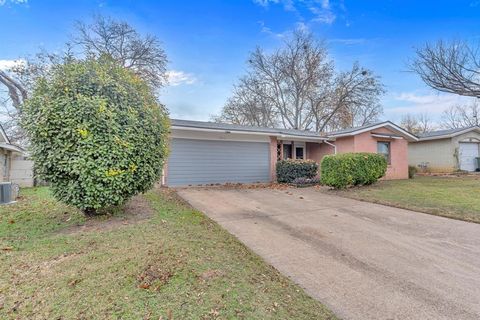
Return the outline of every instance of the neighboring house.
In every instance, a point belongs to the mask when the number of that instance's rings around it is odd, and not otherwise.
[[[475,171],[477,168],[476,158],[480,156],[479,150],[480,142],[480,127],[476,126],[472,127],[455,129],[441,130],[419,135],[418,141],[409,144],[409,163],[410,165],[419,167],[428,172],[451,172],[459,170],[470,171]]]
[[[381,152],[389,162],[386,179],[403,179],[408,177],[407,141],[413,141],[417,138],[389,121],[368,126],[335,132],[326,136],[314,132],[289,129],[278,129],[196,121],[180,120],[172,119],[170,154],[164,171],[163,184],[170,186],[181,186],[223,183],[244,183],[267,182],[275,180],[275,165],[278,160],[287,159],[310,159],[320,163],[321,159],[328,154],[350,152]]]
[[[33,161],[27,160],[26,157],[25,150],[10,143],[10,141],[0,125],[0,182],[11,182],[19,185],[22,187],[30,187],[34,185],[33,172]]]

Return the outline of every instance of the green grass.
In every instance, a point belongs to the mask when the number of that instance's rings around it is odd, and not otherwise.
[[[436,177],[424,177],[420,176],[409,180],[401,180],[381,181],[373,186],[353,188],[342,191],[337,191],[339,195],[367,201],[390,205],[422,212],[468,221],[480,223],[480,177],[462,176]]]
[[[233,237],[199,212],[184,204],[169,192],[154,190],[144,196],[154,212],[150,218],[132,223],[118,224],[97,230],[81,231],[79,226],[87,222],[80,212],[53,200],[47,188],[26,189],[19,203],[0,207],[0,319],[158,319],[256,319],[335,319],[333,314],[241,244]],[[120,209],[116,217],[97,218],[98,226],[123,215]]]

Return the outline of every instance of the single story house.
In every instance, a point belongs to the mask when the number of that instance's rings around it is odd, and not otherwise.
[[[1,125],[0,127],[0,182],[11,182],[17,184],[22,187],[31,187],[34,185],[33,170],[33,161],[27,160],[25,150],[10,143],[10,141]]]
[[[472,127],[434,131],[419,135],[419,139],[409,144],[409,164],[418,167],[427,172],[443,172],[447,173],[459,170],[470,171],[475,171],[477,168],[476,158],[480,156],[480,126],[474,126]]]
[[[279,129],[218,123],[171,119],[171,130],[170,154],[164,169],[163,184],[169,186],[180,186],[212,184],[269,182],[275,180],[275,165],[278,160],[287,159],[310,159],[320,163],[321,159],[328,154],[351,152],[378,152],[384,154],[389,164],[385,179],[407,179],[408,175],[407,145],[409,141],[415,141],[416,137],[389,121],[366,126],[339,131],[324,135],[315,132],[289,129]]]

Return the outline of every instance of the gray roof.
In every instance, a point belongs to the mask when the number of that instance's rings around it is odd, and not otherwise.
[[[386,121],[382,122],[378,122],[371,124],[363,125],[365,126],[352,127],[340,130],[329,132],[328,135],[341,135],[355,132],[356,131],[372,127],[385,124],[394,124],[389,121]]]
[[[419,134],[418,135],[421,139],[426,138],[433,138],[441,136],[453,136],[457,133],[465,131],[467,131],[470,129],[474,130],[475,129],[480,129],[478,126],[470,126],[472,127],[467,127],[451,129],[440,130]]]
[[[304,130],[273,128],[250,126],[222,123],[213,122],[195,121],[189,120],[171,119],[172,126],[189,127],[194,128],[223,130],[227,130],[249,132],[259,132],[277,134],[297,136],[306,137],[321,138],[328,139],[325,137],[318,133],[312,131]]]

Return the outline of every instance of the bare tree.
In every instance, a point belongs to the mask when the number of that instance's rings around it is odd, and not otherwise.
[[[228,100],[217,120],[243,124],[272,126],[279,125],[285,128],[323,130],[335,128],[341,128],[365,123],[377,119],[382,110],[378,102],[380,96],[384,91],[383,87],[376,76],[356,63],[350,71],[337,74],[323,42],[315,40],[311,34],[297,29],[285,42],[283,47],[270,54],[257,47],[248,61],[249,70],[247,76],[240,79],[234,89],[232,97]]]
[[[80,59],[84,57],[99,57],[103,55],[108,55],[114,58],[121,65],[132,70],[154,87],[158,88],[166,84],[167,80],[166,70],[167,60],[166,55],[157,38],[150,35],[142,36],[135,29],[125,22],[97,16],[90,25],[80,22],[76,24],[75,34],[72,38],[72,42],[66,44],[65,49],[62,53],[50,53],[43,51],[31,57],[23,59],[9,70],[0,70],[0,98],[7,97],[0,101],[1,113],[5,119],[2,123],[12,140],[21,143],[25,142],[21,129],[18,125],[22,104],[27,100],[35,82],[40,77],[47,77],[50,69],[58,64],[64,63],[72,59]]]
[[[246,125],[251,125],[265,127],[277,127],[276,118],[277,120],[276,111],[271,105],[266,103],[262,98],[265,94],[262,89],[264,89],[253,78],[247,77],[240,79],[239,83],[234,88],[234,92],[233,97],[229,98],[223,109],[223,112],[219,116],[212,118],[218,122],[225,122]],[[255,87],[254,91],[250,90]]]
[[[310,101],[314,92],[319,88],[325,87],[322,78],[329,82],[331,78],[333,65],[327,56],[327,52],[323,43],[314,40],[311,34],[297,30],[282,48],[271,54],[267,54],[259,48],[253,52],[248,62],[250,68],[249,77],[255,80],[249,90],[262,99],[262,104],[274,107],[279,118],[279,122],[282,126],[297,129],[305,129],[311,124],[312,120]]]
[[[442,127],[450,129],[454,129],[466,127],[479,126],[480,124],[480,105],[475,101],[471,103],[466,105],[458,105],[452,106],[443,112],[442,119]]]
[[[379,102],[380,97],[385,91],[383,86],[380,82],[378,77],[373,74],[370,70],[360,67],[358,63],[354,63],[352,69],[347,72],[341,72],[336,78],[334,82],[328,103],[330,107],[325,107],[322,111],[323,117],[316,117],[316,131],[332,130],[364,125],[377,121],[383,110]]]
[[[142,78],[150,83],[153,87],[157,88],[166,84],[167,80],[166,71],[167,57],[157,37],[148,34],[144,36],[140,35],[134,28],[124,21],[119,21],[101,16],[95,16],[92,24],[86,24],[83,22],[76,22],[76,34],[72,40],[73,44],[78,46],[85,55],[90,56],[98,57],[105,54],[113,58],[121,65],[134,71]]]
[[[480,97],[480,66],[479,47],[463,41],[455,41],[449,42],[439,41],[433,44],[428,44],[416,51],[416,58],[410,65],[411,70],[417,73],[426,84],[432,88],[441,91],[465,96]]]
[[[435,130],[436,127],[429,115],[426,113],[416,115],[410,114],[406,114],[402,117],[400,122],[400,126],[406,130],[414,134],[418,134],[427,133]]]

